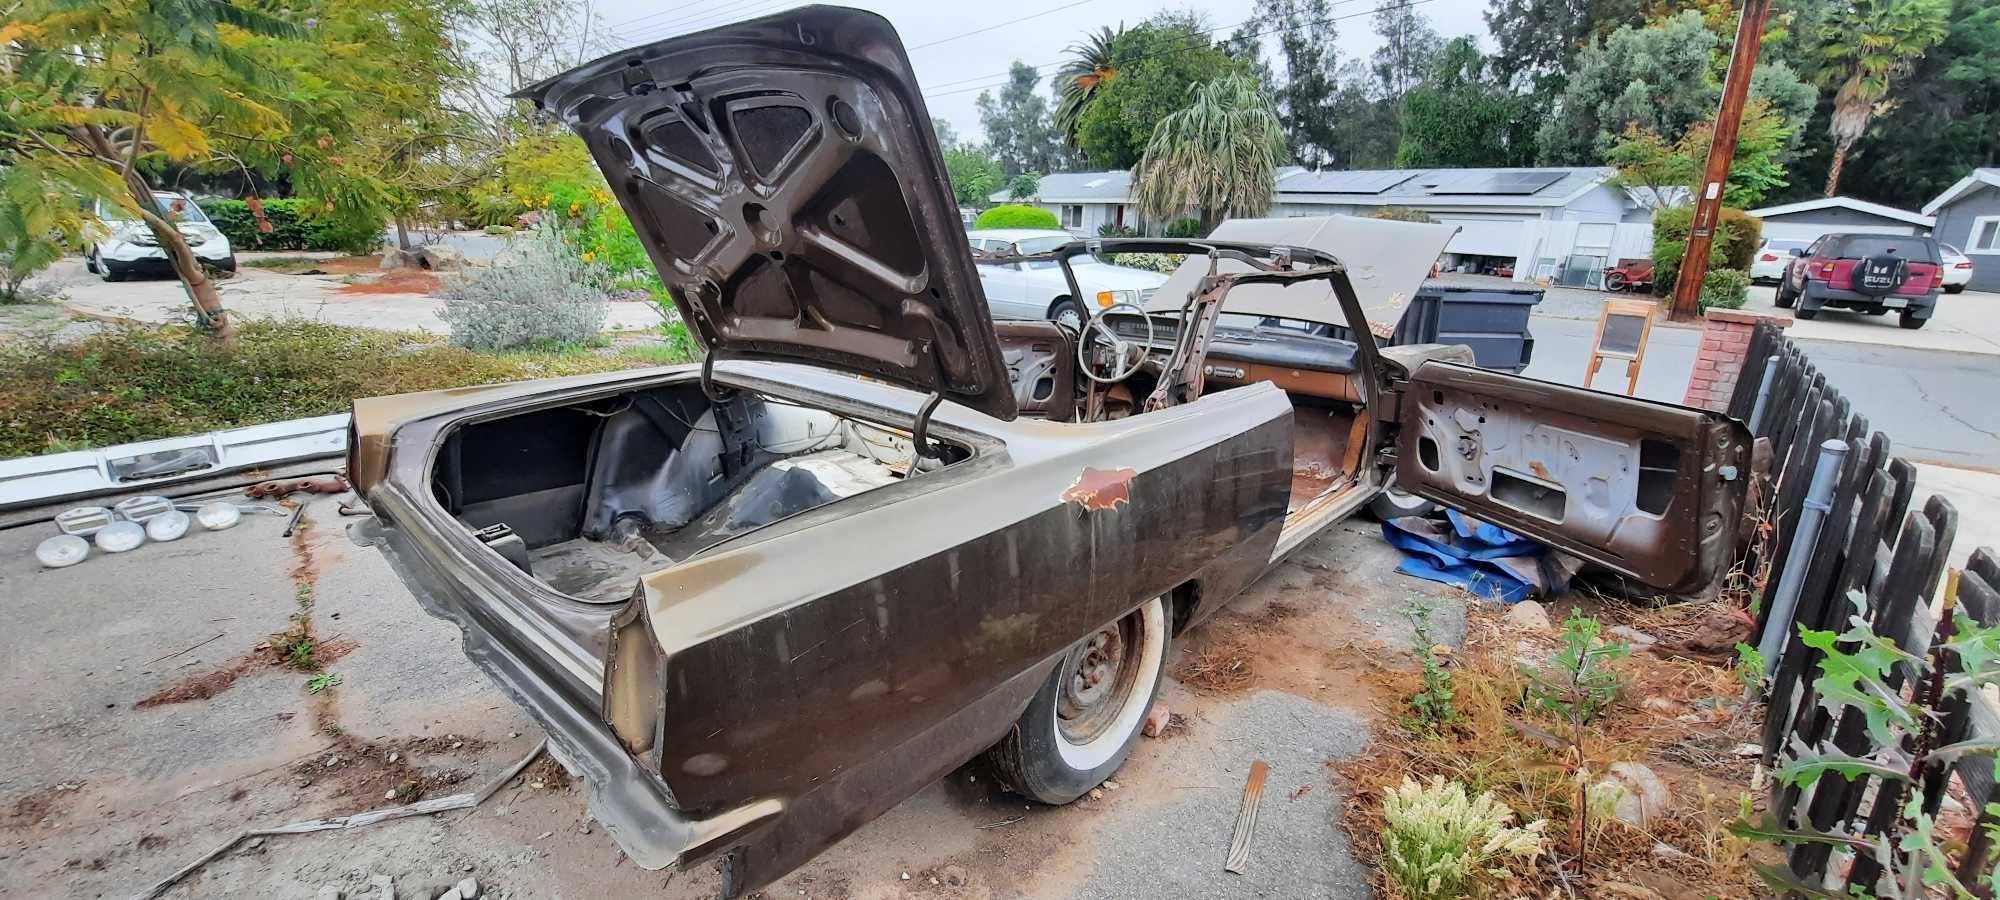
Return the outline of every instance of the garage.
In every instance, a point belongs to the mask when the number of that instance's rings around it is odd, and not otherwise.
[[[1762,221],[1764,240],[1795,240],[1809,242],[1827,233],[1864,233],[1906,235],[1929,235],[1934,219],[1915,212],[1847,197],[1833,197],[1750,210],[1748,214]]]

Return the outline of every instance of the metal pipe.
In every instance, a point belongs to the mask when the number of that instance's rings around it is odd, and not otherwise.
[[[1753,437],[1761,435],[1760,428],[1769,402],[1780,361],[1779,355],[1773,354],[1768,356],[1749,419],[1747,424]]]
[[[1830,507],[1841,466],[1849,451],[1848,443],[1839,439],[1827,439],[1822,445],[1780,580],[1760,643],[1759,649],[1765,661],[1765,678],[1772,675],[1788,642],[1802,586],[1816,548],[1818,536]]]

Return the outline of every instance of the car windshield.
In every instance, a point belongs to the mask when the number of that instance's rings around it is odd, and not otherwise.
[[[1936,262],[1938,258],[1932,242],[1923,238],[1910,236],[1881,236],[1861,235],[1846,237],[1840,246],[1839,257],[1860,259],[1881,255],[1896,255],[1915,262]]]
[[[205,224],[209,221],[196,204],[186,198],[169,195],[162,196],[156,195],[155,200],[159,207],[165,211],[169,220],[177,223],[188,224]],[[106,203],[103,209],[102,218],[111,221],[125,222],[138,221],[139,217],[118,206]]]
[[[1023,239],[1015,242],[1018,253],[1022,255],[1030,255],[1049,251],[1072,241],[1074,239],[1067,236],[1053,236],[1048,236]]]

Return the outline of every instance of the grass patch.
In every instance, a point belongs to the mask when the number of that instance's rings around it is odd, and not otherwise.
[[[593,353],[588,347],[490,354],[451,346],[438,337],[340,326],[315,321],[260,321],[242,323],[236,343],[227,346],[180,326],[124,328],[60,345],[14,344],[0,348],[0,458],[118,444],[346,411],[353,398],[652,366],[689,360],[655,349]]]
[[[278,256],[276,257],[245,257],[240,259],[241,265],[253,268],[277,270],[300,270],[314,268],[320,261],[314,258],[297,256]]]
[[[306,682],[306,690],[311,694],[317,694],[339,685],[344,681],[341,675],[330,673],[319,673],[308,678]]]

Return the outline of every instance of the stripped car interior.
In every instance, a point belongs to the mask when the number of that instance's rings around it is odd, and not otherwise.
[[[701,364],[356,400],[349,472],[374,514],[354,527],[355,540],[378,548],[428,611],[459,626],[467,655],[548,731],[551,751],[586,783],[591,810],[638,865],[656,868],[719,861],[729,896],[765,886],[916,791],[983,753],[1004,784],[1038,802],[1067,803],[1122,764],[1161,680],[1173,636],[1201,622],[1287,554],[1397,481],[1413,493],[1461,507],[1664,590],[1688,590],[1714,577],[1742,495],[1743,428],[1717,415],[1477,370],[1464,346],[1376,347],[1369,308],[1413,293],[1452,229],[1419,223],[1321,220],[1309,242],[1132,239],[1079,242],[1037,256],[1175,252],[1187,262],[1145,305],[1093,309],[1080,334],[1051,322],[992,322],[916,82],[893,28],[871,12],[807,7],[617,53],[523,92],[583,137],[705,352]]]

